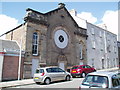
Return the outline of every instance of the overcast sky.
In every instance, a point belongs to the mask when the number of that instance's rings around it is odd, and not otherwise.
[[[87,20],[87,21],[96,25],[100,24],[104,24],[106,25],[108,30],[113,33],[116,34],[118,34],[118,2],[63,2],[66,4],[66,8],[69,10],[74,9],[77,11],[77,15],[81,18]],[[26,9],[29,8],[33,9],[40,12],[45,13],[49,11],[53,10],[57,8],[59,2],[1,2],[0,5],[0,7],[3,7],[0,10],[1,10],[0,15],[0,35],[10,30],[23,23],[24,21],[23,19],[26,13]]]

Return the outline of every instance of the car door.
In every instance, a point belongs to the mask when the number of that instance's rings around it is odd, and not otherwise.
[[[93,72],[93,70],[90,66],[86,65],[87,71],[88,73]]]
[[[60,68],[57,68],[59,80],[64,80],[66,75],[66,72]]]
[[[54,81],[63,80],[64,74],[64,72],[60,71],[60,68],[58,68],[54,67],[56,68],[51,68],[51,72],[49,74],[52,80]]]
[[[52,81],[56,81],[56,78],[57,76],[55,68],[50,68],[46,69],[47,73],[47,77],[50,77]]]
[[[88,69],[86,65],[84,65],[83,68],[83,72],[88,73],[89,71],[89,67]]]

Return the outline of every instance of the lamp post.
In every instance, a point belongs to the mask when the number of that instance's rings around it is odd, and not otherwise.
[[[22,36],[21,39],[19,47],[20,49],[19,56],[19,60],[18,73],[18,80],[20,80],[20,75],[21,69],[21,65],[22,53],[22,49],[21,51],[22,47]]]
[[[18,80],[20,80],[20,76],[21,68],[22,54],[22,42],[23,36],[26,34],[23,34],[20,39],[20,43],[19,46],[20,50],[19,55],[19,60],[18,73]],[[23,30],[25,30],[24,25],[23,23]]]

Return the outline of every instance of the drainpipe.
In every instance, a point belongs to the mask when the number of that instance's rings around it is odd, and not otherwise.
[[[20,80],[20,73],[21,69],[20,71],[21,66],[21,62],[22,50],[21,51],[22,47],[22,36],[21,38],[20,45],[19,46],[20,50],[19,55],[19,60],[18,73],[18,80]]]
[[[107,69],[107,65],[109,64],[107,63],[107,40],[106,40],[106,34],[104,30],[105,54],[104,56],[105,56],[105,61],[104,62],[106,63],[104,65],[106,66]],[[106,64],[106,65],[105,65]]]

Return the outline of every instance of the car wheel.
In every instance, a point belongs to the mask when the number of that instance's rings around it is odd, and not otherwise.
[[[70,76],[66,76],[66,81],[70,81]]]
[[[48,85],[49,83],[50,85],[51,80],[48,78],[46,78],[44,82],[44,83]]]
[[[84,71],[81,76],[84,78],[85,78],[86,74]]]

